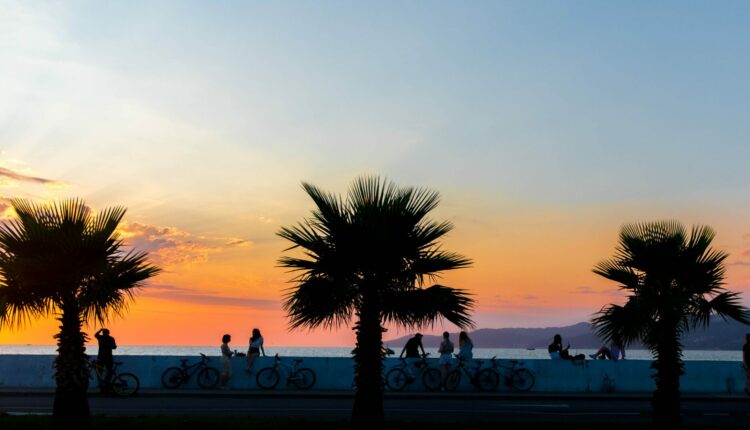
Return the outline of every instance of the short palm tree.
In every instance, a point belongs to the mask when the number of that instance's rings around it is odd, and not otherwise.
[[[620,288],[628,293],[627,302],[622,306],[613,304],[602,309],[592,321],[600,336],[608,340],[620,338],[625,344],[639,341],[654,354],[653,366],[656,389],[653,396],[654,424],[680,424],[680,402],[679,379],[683,372],[681,336],[687,331],[709,325],[711,314],[748,323],[747,310],[740,305],[738,294],[722,288],[725,270],[723,264],[728,254],[710,248],[715,233],[707,226],[695,226],[689,233],[678,221],[659,222],[625,225],[622,229],[614,258],[598,263],[593,272],[618,283]]]
[[[132,297],[134,288],[141,286],[142,282],[158,273],[159,269],[146,262],[146,254],[142,252],[124,252],[116,230],[126,210],[121,207],[114,207],[95,214],[80,200],[69,200],[47,205],[39,205],[23,200],[11,200],[18,217],[0,224],[0,327],[17,327],[41,317],[53,315],[60,321],[60,332],[54,336],[57,340],[58,354],[54,362],[56,389],[53,411],[53,427],[58,428],[88,428],[89,408],[86,394],[89,376],[88,360],[84,350],[87,337],[81,326],[90,321],[103,324],[111,314],[121,314]]]
[[[449,222],[438,223],[426,218],[439,202],[439,194],[424,189],[400,188],[389,182],[376,177],[362,177],[355,180],[346,199],[324,192],[306,182],[303,187],[317,207],[310,218],[295,226],[283,228],[278,234],[293,244],[289,249],[300,248],[305,255],[295,257],[287,256],[280,258],[280,265],[299,272],[285,300],[284,306],[290,319],[290,327],[338,327],[355,319],[356,345],[354,352],[356,389],[352,416],[355,423],[383,422],[383,385],[382,376],[384,352],[382,337],[385,323],[411,328],[432,324],[442,317],[460,327],[473,326],[469,314],[473,301],[465,291],[440,285],[427,286],[426,281],[434,281],[442,271],[467,267],[471,261],[461,256],[441,249],[438,240],[453,228]]]

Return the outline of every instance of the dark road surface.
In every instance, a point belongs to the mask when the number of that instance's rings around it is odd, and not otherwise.
[[[385,403],[386,419],[394,421],[444,422],[582,422],[647,424],[650,420],[651,403],[649,395],[558,395],[528,394],[524,395],[440,393],[416,394],[387,393]],[[298,418],[312,420],[348,420],[351,413],[352,397],[350,393],[326,393],[179,391],[154,390],[144,392],[133,398],[114,398],[91,394],[90,399],[92,414],[139,416],[157,415],[174,416],[248,416],[258,418]],[[750,426],[750,398],[743,396],[702,395],[683,397],[683,417],[686,425],[703,425]],[[51,414],[52,392],[22,392],[0,391],[0,413],[15,414]]]

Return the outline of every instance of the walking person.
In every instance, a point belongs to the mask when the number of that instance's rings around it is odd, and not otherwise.
[[[233,354],[229,346],[229,342],[231,341],[231,336],[228,334],[224,334],[222,338],[221,353],[220,364],[221,362],[220,389],[224,390],[228,389],[228,382],[232,374],[232,367],[231,358]]]
[[[97,362],[104,368],[103,376],[103,380],[106,386],[101,387],[105,392],[111,381],[113,366],[113,350],[117,348],[115,339],[110,335],[110,331],[106,328],[100,328],[94,335],[98,342]]]
[[[255,327],[252,331],[252,335],[249,340],[249,348],[247,356],[247,362],[246,371],[250,374],[254,362],[261,353],[265,357],[265,353],[263,345],[264,340],[259,329]]]
[[[454,344],[450,341],[449,337],[449,333],[447,331],[443,333],[443,339],[440,344],[438,351],[440,354],[439,361],[441,376],[441,391],[446,391],[446,383],[448,372],[449,372],[452,360],[452,354],[454,350]]]

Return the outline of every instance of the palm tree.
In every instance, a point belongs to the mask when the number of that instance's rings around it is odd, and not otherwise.
[[[54,315],[60,323],[60,332],[56,334],[58,355],[54,361],[56,388],[53,410],[53,428],[88,428],[89,408],[86,394],[89,376],[88,361],[84,346],[88,336],[82,331],[82,326],[92,320],[102,325],[111,314],[121,314],[133,296],[134,289],[142,285],[143,281],[157,274],[160,270],[146,262],[146,252],[124,252],[116,228],[126,212],[122,207],[109,208],[95,215],[81,200],[68,200],[48,205],[40,205],[16,198],[11,203],[18,217],[0,225],[0,327],[18,327],[37,318]]]
[[[679,222],[673,221],[658,222],[626,225],[622,228],[614,258],[596,264],[593,272],[618,283],[620,288],[628,293],[627,302],[622,306],[612,304],[604,308],[591,320],[599,335],[608,340],[619,339],[627,344],[639,341],[653,353],[654,359],[651,367],[655,370],[654,378],[656,387],[653,396],[654,423],[659,425],[680,424],[680,402],[679,379],[683,372],[681,336],[694,328],[708,326],[712,314],[749,323],[745,308],[740,305],[738,294],[722,288],[725,270],[723,264],[728,254],[710,247],[715,234],[708,226],[694,226],[689,234]]]
[[[439,203],[439,194],[424,189],[400,188],[389,182],[376,177],[360,177],[354,181],[345,200],[341,197],[323,192],[313,185],[304,183],[303,188],[317,206],[310,218],[295,226],[282,228],[278,234],[294,244],[288,249],[300,248],[305,255],[296,257],[286,256],[279,259],[281,266],[300,272],[285,298],[284,308],[290,319],[291,328],[339,327],[355,318],[356,345],[354,352],[356,389],[352,417],[358,423],[383,422],[383,385],[382,376],[384,352],[382,341],[383,325],[390,324],[411,328],[432,324],[441,317],[462,328],[474,325],[468,315],[474,301],[462,290],[439,285],[426,286],[426,282],[433,283],[442,271],[468,267],[471,261],[461,256],[441,249],[438,240],[453,228],[449,222],[437,223],[426,217]]]

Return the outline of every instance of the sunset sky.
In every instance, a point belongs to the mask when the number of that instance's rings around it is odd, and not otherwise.
[[[268,346],[353,345],[351,329],[290,332],[279,302],[291,276],[276,264],[287,245],[275,232],[308,216],[313,206],[300,187],[302,180],[341,194],[358,174],[380,174],[401,185],[434,188],[443,196],[434,218],[456,224],[443,245],[474,260],[473,267],[447,274],[442,283],[472,291],[478,303],[474,317],[479,328],[565,325],[586,320],[605,304],[622,301],[613,285],[590,272],[595,263],[612,255],[622,223],[676,218],[686,224],[708,224],[718,231],[714,246],[730,253],[727,263],[727,288],[743,292],[743,302],[750,306],[750,49],[749,2],[681,2],[519,1],[507,2],[233,2],[171,1],[115,2],[0,2],[0,209],[7,218],[8,196],[45,201],[80,196],[95,210],[120,204],[129,208],[122,231],[127,244],[151,252],[152,261],[166,270],[141,291],[125,316],[107,324],[121,345],[219,345],[222,333],[231,333],[239,348],[255,326],[262,330]],[[57,325],[48,319],[18,330],[0,330],[0,344],[52,344]],[[393,328],[386,339],[408,334]],[[457,328],[438,323],[432,331]]]

